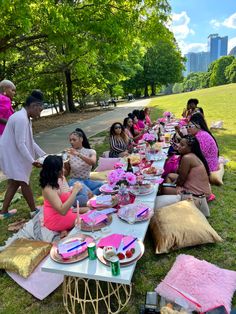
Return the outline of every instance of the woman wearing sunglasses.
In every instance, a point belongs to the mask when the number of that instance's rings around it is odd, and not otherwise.
[[[215,139],[211,133],[208,128],[205,120],[202,115],[203,114],[197,113],[195,113],[190,119],[190,121],[187,127],[188,134],[194,135],[197,139],[200,145],[201,150],[208,164],[210,172],[212,172],[218,170],[219,166],[218,162],[219,152],[217,143]]]
[[[119,122],[114,122],[116,123],[113,123],[110,129],[110,140],[109,138],[110,144],[110,148],[109,157],[114,158],[119,157],[123,157],[129,155],[128,149],[129,145],[129,139],[124,130],[124,129],[123,125]]]

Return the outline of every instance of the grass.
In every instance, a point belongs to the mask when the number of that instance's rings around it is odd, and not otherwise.
[[[145,253],[142,259],[138,262],[136,270],[133,277],[133,293],[129,304],[121,313],[138,314],[139,305],[143,303],[146,291],[152,291],[160,281],[168,272],[179,254],[190,254],[200,259],[204,259],[221,267],[233,270],[236,270],[236,244],[235,221],[236,215],[235,202],[236,180],[236,104],[236,83],[231,85],[223,86],[175,95],[161,97],[153,99],[151,103],[152,108],[152,117],[156,119],[157,117],[161,116],[163,111],[170,110],[179,117],[186,103],[189,98],[198,98],[205,112],[206,118],[209,124],[213,121],[224,120],[224,129],[214,133],[220,148],[220,153],[230,160],[226,168],[224,179],[224,185],[221,187],[213,187],[213,191],[216,196],[216,200],[210,205],[211,211],[210,223],[224,240],[224,242],[216,245],[207,245],[191,248],[182,249],[168,254],[160,255],[154,255],[153,243],[149,231],[145,239]],[[50,314],[65,313],[62,301],[62,291],[60,287],[53,293],[43,301],[39,301],[17,285],[4,271],[1,271],[0,290],[0,313],[7,314],[22,314],[27,312],[31,314],[47,313]],[[7,224],[21,218],[27,218],[29,211],[24,200],[20,200],[17,204],[18,214],[10,220],[0,221],[0,244],[12,234],[7,229]],[[41,193],[38,183],[38,170],[33,170],[31,181],[35,197],[39,197]],[[103,151],[108,150],[108,141],[105,139],[104,143],[95,147],[99,156]],[[0,192],[4,191],[6,186],[4,182],[0,184]],[[97,136],[104,136],[107,132],[102,132]],[[236,306],[236,296],[233,300],[233,305]]]

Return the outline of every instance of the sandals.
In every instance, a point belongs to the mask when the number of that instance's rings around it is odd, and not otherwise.
[[[15,222],[8,225],[8,231],[19,231],[24,225],[27,221],[26,219],[22,219],[20,220]]]
[[[8,210],[8,212],[1,214],[0,215],[0,220],[6,219],[10,218],[17,213],[17,209],[12,209]]]

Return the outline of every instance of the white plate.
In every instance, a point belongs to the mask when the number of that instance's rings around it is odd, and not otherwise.
[[[137,261],[143,255],[144,251],[144,246],[142,241],[141,240],[137,240],[135,243],[135,253],[131,256],[133,257],[129,258],[125,257],[123,260],[119,260],[121,266],[127,266]],[[97,256],[100,261],[104,264],[108,266],[110,266],[110,261],[105,258],[103,254],[103,249],[101,248],[97,248]],[[128,247],[127,251],[129,249]]]
[[[129,190],[129,192],[137,196],[140,195],[148,195],[152,193],[153,193],[154,189],[153,184],[150,188],[145,191],[139,192],[138,190],[132,189],[132,186]]]
[[[141,172],[146,179],[151,178],[151,179],[154,178],[161,176],[164,171],[162,168],[156,168],[156,167],[154,168],[158,171],[154,174],[151,174],[144,172],[150,168],[148,168],[142,169]]]
[[[108,193],[112,194],[113,193],[117,193],[118,191],[118,189],[114,189],[108,184],[104,184],[99,188],[100,192],[104,193]]]

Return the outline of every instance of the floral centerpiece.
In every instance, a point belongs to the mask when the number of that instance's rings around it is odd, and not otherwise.
[[[165,120],[168,122],[170,122],[171,116],[172,118],[172,113],[168,111],[167,111],[163,113],[163,117],[167,119]]]
[[[125,186],[134,185],[136,182],[136,175],[131,172],[125,172],[123,169],[119,168],[118,169],[112,170],[108,175],[108,182],[110,186],[115,187],[116,185],[121,186],[121,185]]]
[[[108,181],[109,185],[113,187],[118,186],[119,188],[118,194],[119,204],[122,205],[126,205],[130,203],[130,197],[129,193],[127,189],[127,186],[136,184],[136,175],[130,172],[125,172],[123,169],[120,168],[113,170],[108,174]]]
[[[143,139],[144,141],[152,146],[156,141],[156,138],[154,134],[146,133],[143,135]]]

